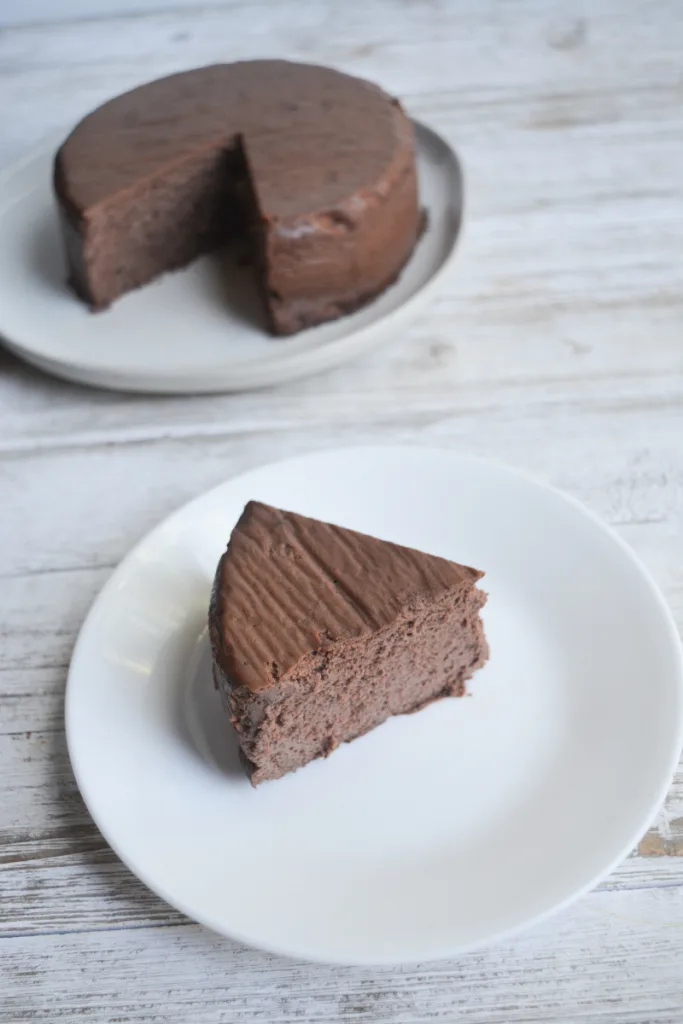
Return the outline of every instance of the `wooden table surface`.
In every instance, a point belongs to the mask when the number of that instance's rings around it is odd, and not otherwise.
[[[678,775],[662,814],[631,857],[595,892],[545,925],[498,947],[454,960],[400,969],[338,969],[291,962],[238,946],[195,925],[150,893],[119,863],[89,819],[70,771],[62,723],[65,677],[73,643],[90,602],[129,547],[172,509],[240,470],[286,455],[347,442],[407,441],[487,455],[528,469],[575,495],[615,527],[649,567],[683,627],[683,6],[679,0],[603,0],[599,3],[369,0],[359,4],[235,0],[202,10],[6,30],[0,33],[0,163],[8,162],[110,96],[160,74],[205,63],[274,54],[325,63],[377,80],[455,145],[465,168],[469,204],[459,257],[430,308],[382,350],[328,375],[258,394],[193,398],[149,398],[93,391],[42,377],[0,349],[0,1021],[134,1022],[138,1024],[384,1022],[683,1022],[683,771]]]

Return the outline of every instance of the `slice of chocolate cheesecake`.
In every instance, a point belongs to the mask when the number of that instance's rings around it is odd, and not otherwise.
[[[216,685],[238,735],[244,764],[253,784],[280,777],[374,728],[393,715],[413,712],[442,697],[464,694],[466,681],[489,657],[480,612],[487,596],[475,585],[484,573],[467,566],[255,502],[248,503],[217,569],[210,609],[210,632]]]

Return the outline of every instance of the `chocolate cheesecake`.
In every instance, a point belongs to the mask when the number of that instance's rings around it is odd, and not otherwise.
[[[467,680],[488,659],[488,649],[479,612],[487,597],[476,585],[483,573],[467,566],[255,502],[249,502],[236,526],[216,572],[209,617],[215,682],[238,736],[243,762],[253,784],[280,777],[374,728],[392,715],[414,712],[443,697],[464,694]]]
[[[118,297],[236,238],[247,245],[274,334],[288,334],[355,310],[385,290],[394,281],[411,254],[419,233],[420,223],[412,125],[399,104],[375,85],[327,68],[276,60],[257,60],[202,68],[154,81],[103,104],[75,127],[56,155],[54,177],[71,283],[77,294],[95,310],[105,309]]]

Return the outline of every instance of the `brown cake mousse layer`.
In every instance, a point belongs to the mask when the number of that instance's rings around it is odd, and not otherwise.
[[[484,575],[476,569],[251,501],[239,520],[217,570],[210,611],[210,625],[215,681],[239,737],[244,762],[253,784],[280,777],[372,729],[393,715],[413,712],[442,697],[464,694],[466,682],[489,655],[479,612],[487,597],[475,584]]]
[[[107,102],[80,122],[57,152],[54,175],[72,286],[93,309],[103,309],[119,296],[237,237],[248,243],[274,333],[287,334],[352,311],[382,292],[397,276],[413,250],[420,228],[412,126],[398,102],[372,84],[326,68],[275,60],[259,60],[207,67],[157,80]]]

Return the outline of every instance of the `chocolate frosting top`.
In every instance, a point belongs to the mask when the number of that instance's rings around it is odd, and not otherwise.
[[[289,218],[351,202],[363,204],[363,189],[375,193],[385,175],[398,175],[412,152],[412,129],[398,102],[370,83],[327,68],[278,60],[258,60],[206,67],[156,80],[109,101],[82,120],[66,140],[58,156],[61,198],[77,213],[106,200],[208,147],[231,147],[239,135],[258,185],[259,201],[268,217]]]
[[[452,589],[471,588],[484,573],[435,556],[255,502],[249,502],[236,526],[216,574],[213,598],[213,644],[218,646],[222,666],[233,682],[257,692],[269,689],[304,656],[339,639],[358,638],[388,625],[422,599],[438,599]]]

